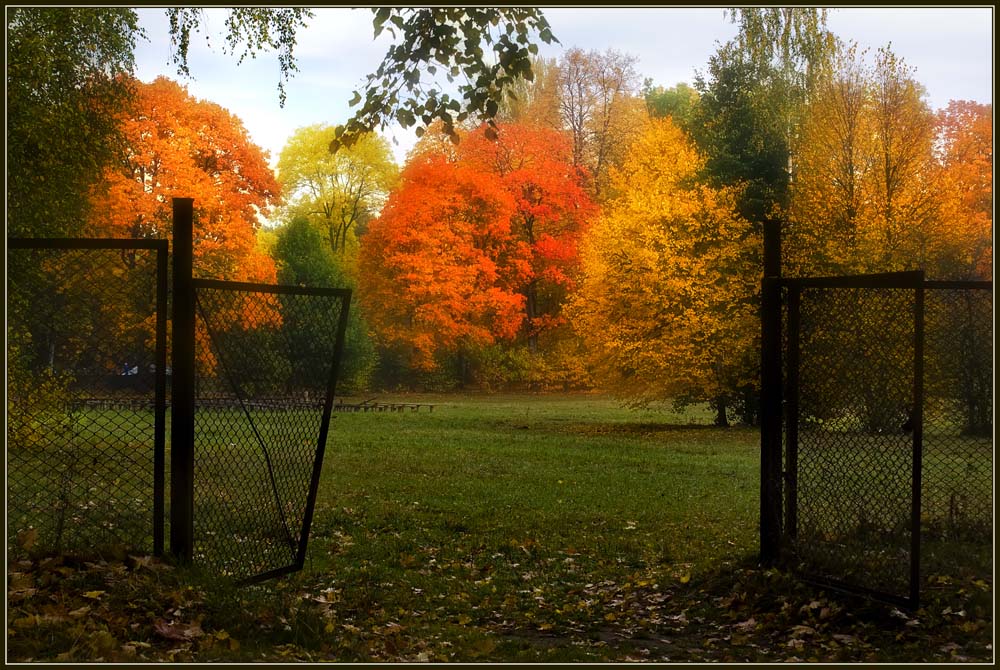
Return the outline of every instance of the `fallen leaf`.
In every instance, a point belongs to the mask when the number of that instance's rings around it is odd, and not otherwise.
[[[167,639],[178,641],[190,641],[204,635],[204,633],[197,623],[191,624],[180,624],[168,623],[162,620],[157,620],[154,624],[154,631],[161,636]]]
[[[17,534],[17,541],[19,546],[26,551],[30,551],[37,542],[38,534],[37,529],[31,528],[26,530],[22,531]]]
[[[69,612],[69,616],[73,618],[81,618],[85,616],[90,612],[91,608],[86,605],[80,608]]]
[[[91,591],[83,593],[83,597],[90,599],[97,600],[107,592],[99,590],[94,590],[96,591]]]

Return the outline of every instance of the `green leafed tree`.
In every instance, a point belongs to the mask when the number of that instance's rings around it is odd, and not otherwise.
[[[794,175],[795,163],[792,147],[810,91],[830,60],[834,47],[834,37],[825,27],[826,11],[815,8],[744,8],[732,10],[731,19],[740,26],[737,37],[721,46],[709,60],[707,76],[699,75],[695,84],[701,96],[692,130],[700,147],[707,155],[706,174],[718,185],[746,184],[739,206],[743,216],[758,224],[768,217],[778,215],[787,207],[789,187]]]
[[[440,121],[445,132],[455,143],[459,139],[456,127],[467,120],[486,121],[495,133],[494,121],[504,100],[505,92],[520,77],[532,78],[531,57],[538,53],[537,40],[550,44],[556,40],[541,10],[521,7],[455,7],[409,8],[382,7],[373,10],[375,38],[387,31],[394,39],[378,69],[367,77],[364,93],[356,91],[350,104],[360,106],[353,117],[337,129],[336,139],[330,145],[333,151],[356,142],[365,132],[385,128],[395,120],[404,128],[415,127],[418,137],[435,121]],[[457,95],[444,90],[440,75],[451,85],[457,83]]]
[[[345,276],[339,267],[335,254],[326,244],[321,233],[304,216],[298,216],[277,230],[273,252],[278,266],[278,280],[280,284],[320,287],[330,287],[339,288],[351,286],[352,282]],[[358,392],[368,387],[377,362],[377,354],[367,332],[367,327],[357,308],[357,304],[352,304],[345,336],[345,343],[338,388],[345,393]],[[297,338],[301,340],[304,348],[309,349],[309,340],[328,337],[329,333],[323,331],[325,319],[295,324]]]
[[[87,219],[89,187],[116,155],[122,138],[116,121],[131,100],[130,75],[133,69],[133,47],[141,34],[134,11],[118,8],[15,7],[7,9],[7,135],[7,230],[13,236],[78,235]]]
[[[291,216],[304,216],[321,231],[328,249],[338,256],[341,264],[352,265],[357,249],[357,235],[361,227],[380,210],[397,178],[398,170],[387,142],[375,134],[366,134],[350,147],[331,155],[328,147],[336,132],[332,126],[318,124],[298,129],[287,142],[280,155],[278,163],[278,178],[283,187]]]
[[[682,82],[672,87],[654,86],[652,79],[648,78],[644,80],[642,92],[645,99],[649,115],[654,118],[664,118],[669,116],[682,129],[689,132],[694,113],[694,109],[699,99],[698,91],[686,83]]]

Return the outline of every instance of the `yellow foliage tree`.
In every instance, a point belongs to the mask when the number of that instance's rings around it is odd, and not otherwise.
[[[755,299],[760,276],[752,251],[760,242],[747,222],[735,213],[735,190],[712,188],[695,180],[705,161],[692,142],[669,118],[649,121],[628,154],[622,168],[612,172],[612,185],[617,194],[585,237],[582,253],[584,278],[566,310],[574,326],[587,345],[600,382],[635,406],[666,399],[712,402],[720,425],[724,425],[734,391],[755,379],[754,339],[759,329]]]
[[[926,267],[936,253],[935,221],[939,218],[934,158],[935,120],[910,69],[887,49],[879,49],[873,65],[867,64],[865,55],[852,47],[841,50],[828,78],[820,82],[810,103],[799,136],[797,152],[799,157],[792,187],[791,206],[785,248],[789,273],[796,275],[893,271]]]

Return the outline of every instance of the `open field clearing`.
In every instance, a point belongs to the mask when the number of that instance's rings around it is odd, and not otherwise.
[[[930,577],[923,610],[911,613],[806,586],[784,573],[756,569],[759,435],[753,428],[713,428],[709,411],[627,410],[600,396],[437,396],[405,396],[404,401],[436,404],[433,412],[336,413],[326,457],[305,571],[287,578],[241,589],[142,557],[90,562],[68,558],[12,562],[9,568],[8,650],[10,660],[161,660],[514,661],[731,660],[917,661],[987,660],[992,657],[991,577],[974,573]]]

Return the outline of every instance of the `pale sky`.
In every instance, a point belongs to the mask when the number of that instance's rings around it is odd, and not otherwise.
[[[279,72],[276,53],[266,52],[237,66],[235,56],[223,53],[224,9],[208,10],[208,26],[212,49],[206,48],[204,32],[193,37],[189,57],[193,79],[182,78],[168,62],[170,50],[165,10],[144,7],[137,12],[150,40],[139,42],[136,52],[138,78],[147,82],[162,74],[185,84],[194,96],[215,102],[240,117],[255,142],[270,153],[272,166],[289,136],[299,127],[318,123],[339,124],[351,116],[348,100],[380,63],[388,44],[388,36],[372,40],[372,12],[367,9],[322,8],[299,35],[295,53],[300,69],[286,85],[287,99],[284,109],[279,106],[277,87]],[[928,103],[937,110],[956,98],[991,104],[993,75],[993,7],[888,8],[839,8],[828,11],[828,28],[843,39],[874,50],[891,42],[893,52],[916,70],[916,78],[926,87]],[[561,45],[541,46],[541,55],[556,58],[569,47],[600,51],[614,49],[637,57],[640,79],[651,78],[656,85],[672,86],[680,82],[693,83],[696,71],[705,71],[710,55],[736,32],[721,8],[634,8],[545,8],[543,12]],[[400,164],[415,140],[413,133],[397,128],[384,133],[399,142],[393,149]]]

